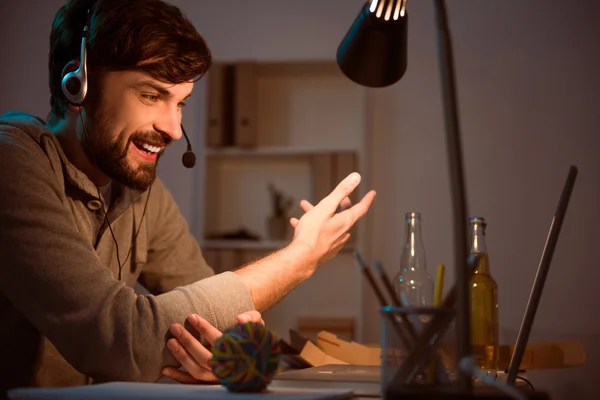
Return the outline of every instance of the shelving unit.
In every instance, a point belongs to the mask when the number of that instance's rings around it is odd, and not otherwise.
[[[206,151],[206,156],[211,157],[293,157],[302,157],[324,155],[328,155],[337,151],[333,150],[320,148],[282,147],[272,146],[268,147],[241,148],[237,147],[207,148]]]
[[[342,75],[334,61],[294,62],[265,62],[242,61],[213,64],[207,76],[207,123],[201,160],[204,173],[202,196],[203,208],[202,222],[204,238],[201,244],[207,261],[217,272],[233,269],[290,244],[293,234],[288,217],[300,217],[303,213],[299,206],[300,200],[305,199],[315,204],[332,191],[339,181],[352,171],[360,170],[365,146],[365,91]],[[276,327],[294,326],[300,316],[318,317],[313,310],[303,310],[297,304],[303,294],[315,297],[331,295],[331,284],[322,281],[323,277],[348,269],[348,264],[353,262],[347,251],[331,261],[326,273],[320,271],[302,287],[295,290],[270,311],[269,317]],[[285,222],[289,230],[281,237],[269,236],[268,220],[272,213],[269,183],[294,201]],[[357,314],[351,299],[360,285],[358,281],[354,287],[339,290],[341,308],[330,310],[328,306],[318,307],[323,316]],[[355,228],[346,249],[352,249],[361,244],[360,231]],[[357,191],[350,199],[355,203],[362,194]],[[253,238],[243,238],[243,232],[250,234]]]

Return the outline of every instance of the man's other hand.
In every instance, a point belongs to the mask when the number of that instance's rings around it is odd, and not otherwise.
[[[173,355],[182,365],[185,369],[185,371],[172,367],[167,367],[162,370],[163,375],[177,382],[190,384],[197,383],[215,383],[219,381],[213,373],[208,361],[212,358],[212,353],[180,324],[175,323],[170,326],[170,332],[174,337],[168,340],[167,347]],[[212,347],[217,339],[222,336],[221,332],[201,317],[195,314],[191,314],[187,319],[188,323],[197,330],[200,335],[205,338]],[[238,323],[254,322],[258,322],[264,325],[264,321],[261,315],[258,311],[253,310],[241,314],[237,316]]]

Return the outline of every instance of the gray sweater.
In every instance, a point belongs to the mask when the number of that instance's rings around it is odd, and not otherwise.
[[[102,223],[104,219],[96,188],[86,176],[69,162],[56,139],[38,118],[10,111],[0,117],[0,391],[19,386],[64,386],[107,381],[154,381],[160,378],[160,370],[167,365],[178,365],[166,347],[169,325],[175,322],[183,323],[189,314],[198,313],[221,330],[234,324],[236,314],[253,309],[251,298],[243,282],[232,271],[216,275],[203,259],[201,251],[172,197],[158,178],[152,187],[144,220],[140,223],[148,192],[138,192],[116,185],[117,196],[108,213],[122,264],[122,279],[118,281],[118,266],[115,245],[110,231]],[[138,279],[152,295],[137,295],[132,287]]]

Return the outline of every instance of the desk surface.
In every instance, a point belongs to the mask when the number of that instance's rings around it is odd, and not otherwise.
[[[267,391],[260,393],[247,393],[239,394],[230,392],[221,385],[192,385],[153,383],[112,382],[103,384],[62,388],[31,388],[13,389],[8,392],[8,398],[12,400],[78,400],[82,399],[97,400],[156,400],[160,399],[179,400],[200,400],[204,399],[217,400],[243,399],[248,400],[273,399],[298,400],[338,400],[354,398],[351,390],[345,389],[321,389],[301,387],[301,385],[284,387],[279,386],[269,387]]]
[[[163,379],[157,383],[138,383],[118,382],[68,388],[29,388],[15,389],[8,392],[8,399],[13,400],[68,400],[79,399],[102,400],[106,399],[115,400],[151,400],[155,399],[184,400],[200,400],[204,399],[219,400],[241,399],[250,400],[268,399],[305,400],[345,399],[366,400],[375,400],[381,398],[379,371],[379,367],[355,366],[339,378],[311,373],[307,370],[295,371],[286,378],[282,379],[286,374],[280,374],[269,386],[267,392],[251,394],[237,394],[228,392],[222,385],[182,385],[170,380]],[[327,368],[314,368],[313,372],[327,370]],[[357,379],[356,373],[360,375]]]

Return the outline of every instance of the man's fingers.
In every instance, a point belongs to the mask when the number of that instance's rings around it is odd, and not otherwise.
[[[245,312],[237,316],[237,319],[239,323],[253,322],[257,322],[262,324],[263,325],[265,324],[263,319],[262,318],[262,314],[255,310],[250,310],[252,311]]]
[[[351,207],[352,203],[349,197],[345,197],[340,203],[337,211],[340,212],[345,210]],[[314,207],[311,203],[306,200],[302,200],[300,203],[301,208],[306,212],[310,211]],[[290,219],[290,225],[295,229],[300,219],[293,217],[291,218]]]
[[[345,218],[349,219],[348,224],[348,228],[352,226],[355,222],[366,214],[370,207],[376,195],[376,191],[371,190],[356,204],[350,208],[337,214],[334,218]]]
[[[347,232],[337,239],[333,246],[335,248],[342,246],[342,248],[349,239],[351,235],[349,232]]]
[[[205,347],[204,350],[209,353],[202,358],[197,355],[192,355],[187,349],[188,344],[176,338],[172,338],[167,341],[167,347],[172,354],[191,375],[199,379],[205,379],[211,375],[206,375],[207,370],[212,375],[208,362],[212,355]],[[183,327],[179,326],[181,329],[185,330]]]
[[[308,201],[304,199],[300,201],[300,206],[304,212],[307,212],[311,210],[311,209],[315,207]],[[300,219],[293,217],[290,220],[290,225],[295,229]]]
[[[204,337],[212,346],[218,338],[222,336],[222,333],[203,318],[195,314],[191,314],[187,319],[188,321],[200,334],[203,338]]]
[[[166,367],[161,371],[163,375],[177,382],[185,384],[194,384],[211,382],[218,382],[218,380],[212,372],[207,370],[202,372],[201,377],[196,378],[188,372],[177,369],[173,367]]]
[[[352,205],[352,203],[349,197],[345,197],[341,202],[339,206],[339,211],[343,211],[351,207]]]
[[[200,381],[192,376],[188,373],[180,370],[173,367],[166,367],[160,372],[164,375],[171,379],[180,383],[189,384],[193,384],[200,383]]]
[[[193,336],[182,326],[178,324],[172,324],[169,331],[173,334],[174,339],[170,339],[167,343],[167,347],[175,357],[193,376],[197,376],[197,370],[200,368],[209,369],[208,362],[212,356],[212,353],[202,345],[203,344]],[[188,316],[188,322],[190,319]]]
[[[291,218],[290,219],[290,225],[294,228],[296,228],[297,224],[298,224],[299,220],[298,218],[293,217]]]
[[[361,181],[361,176],[357,172],[353,172],[340,182],[332,192],[326,197],[320,201],[319,205],[321,205],[325,208],[325,212],[327,212],[331,214],[335,213],[339,206],[341,205],[342,201],[352,193]]]
[[[308,201],[304,199],[300,201],[300,206],[304,212],[307,212],[311,210],[311,209],[315,207]]]
[[[341,237],[340,242],[343,245],[348,241],[351,235],[349,232],[347,232]]]
[[[344,247],[344,243],[339,243],[333,248],[330,254],[333,256],[337,255],[341,250]]]

